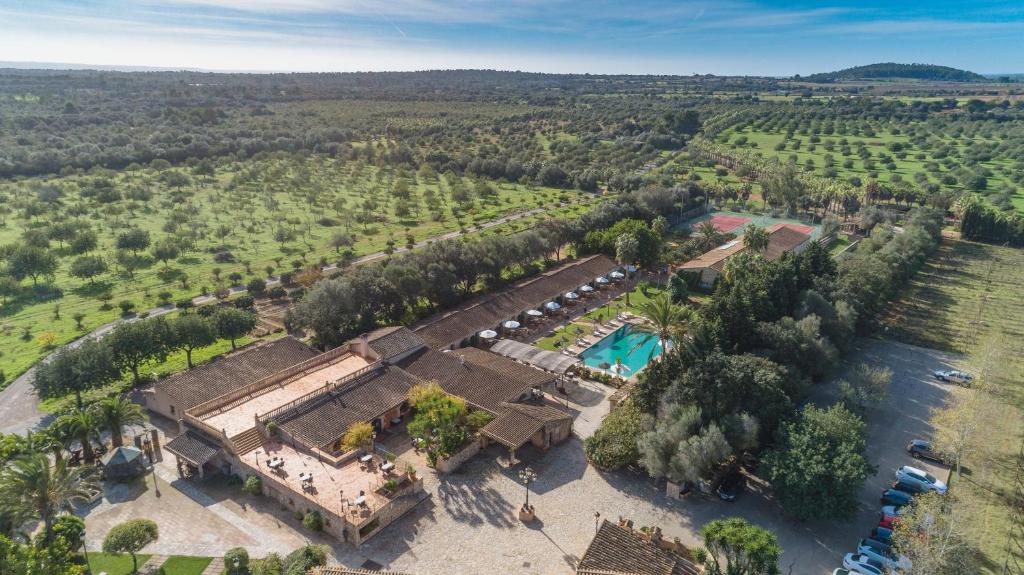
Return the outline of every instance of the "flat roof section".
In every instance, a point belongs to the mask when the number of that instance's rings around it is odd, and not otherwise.
[[[328,383],[338,380],[366,366],[370,362],[357,355],[349,354],[323,365],[320,369],[274,386],[268,391],[239,404],[221,413],[214,412],[203,418],[204,422],[216,429],[223,429],[229,437],[233,437],[255,426],[255,415],[267,413],[322,387]]]

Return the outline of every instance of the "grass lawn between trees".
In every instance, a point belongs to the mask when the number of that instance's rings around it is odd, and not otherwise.
[[[986,572],[999,573],[1006,558],[1008,537],[1012,526],[1011,507],[1018,456],[1024,429],[1024,300],[1020,296],[1020,286],[1024,285],[1024,250],[963,241],[944,242],[939,251],[915,277],[901,300],[893,307],[885,321],[889,335],[909,343],[962,353],[967,356],[966,367],[994,386],[1000,402],[998,416],[990,418],[978,432],[982,448],[967,452],[963,477],[953,479],[953,487],[976,524],[972,526]],[[1024,561],[1024,556],[1017,552],[1016,561]]]
[[[31,281],[24,280],[22,293],[0,306],[0,389],[53,349],[119,317],[118,302],[131,301],[137,312],[212,290],[234,272],[242,275],[241,283],[264,276],[269,265],[275,274],[292,270],[293,261],[305,266],[338,260],[338,250],[331,245],[332,234],[350,233],[356,257],[386,249],[389,240],[402,247],[410,235],[416,242],[460,229],[473,233],[483,224],[517,212],[540,208],[550,215],[574,216],[599,200],[596,196],[583,192],[489,180],[495,195],[458,204],[452,197],[453,184],[442,176],[416,179],[411,172],[406,174],[415,211],[400,218],[393,213],[394,199],[385,190],[394,172],[315,155],[302,159],[275,157],[264,162],[248,161],[223,163],[212,178],[194,177],[190,184],[178,187],[162,181],[164,173],[149,169],[0,182],[0,191],[20,199],[35,195],[33,185],[64,185],[63,205],[84,206],[85,213],[72,220],[88,221],[98,237],[98,248],[91,254],[103,256],[111,270],[89,281],[70,276],[70,265],[77,257],[55,242],[50,249],[61,258],[50,288],[33,293]],[[179,236],[187,228],[196,233],[195,250],[163,263],[151,260],[148,247],[140,252],[146,262],[131,274],[116,268],[113,256],[116,235],[132,227],[146,230],[154,245],[171,236],[167,221],[187,215],[187,224],[178,224]],[[125,198],[103,205],[82,196],[100,178],[121,190],[144,188],[152,193],[151,199],[133,202]],[[20,242],[24,227],[11,218],[0,218],[0,245]],[[370,197],[380,205],[372,211],[384,220],[363,224],[352,220]],[[535,216],[491,229],[484,233],[508,233],[532,226],[539,218]],[[438,198],[440,221],[431,217],[424,198],[430,192]],[[58,219],[64,214],[59,210],[35,219],[31,227],[43,229],[49,218]],[[216,263],[212,253],[229,251],[235,261]],[[305,191],[319,192],[312,204]],[[277,231],[286,230],[288,239],[275,237]],[[466,177],[464,185],[472,187],[474,180]],[[81,328],[75,324],[81,313]]]

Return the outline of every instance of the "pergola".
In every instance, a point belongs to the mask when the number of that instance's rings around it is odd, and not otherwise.
[[[569,369],[581,362],[579,358],[543,349],[513,340],[500,339],[491,346],[490,351],[526,364],[539,369],[560,375],[564,375]]]
[[[188,430],[166,444],[165,448],[176,455],[179,476],[184,476],[183,464],[195,468],[200,478],[204,476],[204,465],[216,456],[222,447],[200,433],[192,430]]]

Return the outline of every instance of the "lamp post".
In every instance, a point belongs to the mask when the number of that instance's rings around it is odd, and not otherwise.
[[[598,532],[599,528],[599,523],[601,515],[599,511],[595,511],[594,517],[595,519],[595,534]]]
[[[519,476],[520,480],[524,483],[526,491],[526,499],[524,507],[529,509],[529,484],[536,479],[537,475],[535,471],[530,467],[527,467],[520,471]]]

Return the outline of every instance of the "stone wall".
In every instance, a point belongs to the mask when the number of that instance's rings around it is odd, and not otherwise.
[[[450,457],[446,459],[441,459],[437,462],[436,469],[439,473],[445,474],[453,472],[463,463],[477,454],[482,448],[482,441],[478,439],[472,441]]]

